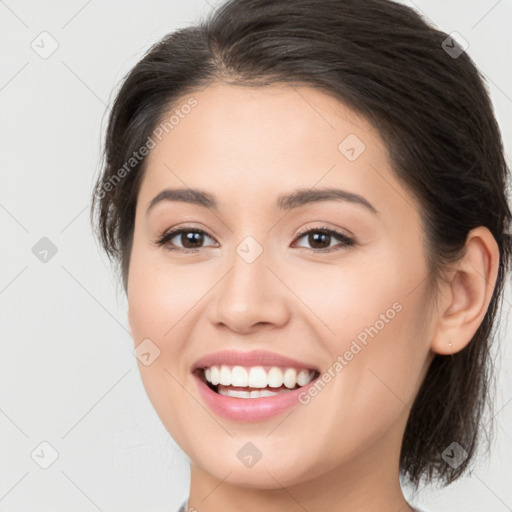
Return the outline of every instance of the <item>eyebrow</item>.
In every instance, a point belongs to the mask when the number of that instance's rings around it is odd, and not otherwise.
[[[277,201],[277,206],[282,210],[291,210],[311,203],[323,201],[342,201],[365,207],[368,210],[375,214],[379,213],[370,202],[360,195],[340,189],[330,188],[324,188],[322,189],[299,189],[291,193],[280,195]],[[218,211],[218,204],[213,195],[201,190],[186,188],[188,189],[165,189],[152,199],[147,209],[146,215],[160,202],[169,201],[184,202],[201,206]]]

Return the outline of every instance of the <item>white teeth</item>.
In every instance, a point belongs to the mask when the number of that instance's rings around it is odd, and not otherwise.
[[[310,372],[307,370],[301,369],[303,370],[300,370],[297,376],[297,383],[299,386],[303,386],[307,384],[312,380],[310,376]]]
[[[287,368],[284,374],[283,379],[284,384],[287,388],[291,388],[295,387],[296,384],[297,374],[296,370],[292,368]]]
[[[250,399],[264,397],[268,397],[275,396],[281,393],[286,393],[286,390],[281,390],[274,392],[267,390],[262,390],[246,391],[233,389],[229,389],[219,388],[218,393],[224,396],[239,398]]]
[[[238,398],[251,398],[251,392],[246,391],[232,390],[227,390],[225,391],[219,391],[219,395],[220,394],[227,396]]]
[[[265,370],[260,366],[250,368],[248,383],[248,387],[259,388],[265,388],[267,385],[267,375]]]
[[[214,366],[204,369],[205,379],[213,385],[217,385],[241,387],[262,388],[270,387],[273,388],[279,388],[284,384],[286,388],[291,389],[295,388],[297,384],[302,387],[307,384],[314,378],[315,370],[272,367],[267,371],[261,366],[256,366],[248,368],[241,366],[237,366],[231,367],[226,365]],[[260,391],[245,391],[242,393],[254,393]],[[242,391],[235,390],[238,394]],[[267,393],[271,391],[265,390]]]
[[[213,385],[217,385],[219,382],[219,377],[220,377],[219,373],[219,368],[215,366],[213,366],[209,369],[211,370],[210,381]]]
[[[267,377],[269,387],[279,387],[283,385],[283,376],[282,371],[279,369],[281,368],[273,367],[269,370]]]
[[[234,366],[230,373],[230,377],[229,381],[226,385],[230,385],[240,387],[248,387],[248,372],[244,367],[240,366]],[[229,367],[224,367],[229,372]]]
[[[229,369],[229,367],[222,365],[220,369],[219,380],[219,384],[224,385],[230,385],[231,381],[231,373]]]

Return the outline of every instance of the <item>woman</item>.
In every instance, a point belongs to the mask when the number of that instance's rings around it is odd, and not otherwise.
[[[107,128],[104,169],[95,189],[94,209],[99,237],[106,252],[118,262],[128,300],[130,325],[145,389],[161,420],[191,461],[190,495],[182,510],[217,511],[411,511],[399,485],[402,476],[418,487],[421,480],[451,483],[466,472],[475,454],[483,409],[488,402],[488,353],[510,255],[510,213],[504,189],[508,175],[500,135],[484,85],[471,59],[451,37],[429,26],[413,10],[387,0],[231,0],[200,25],[176,31],[158,42],[127,75],[114,103]]]

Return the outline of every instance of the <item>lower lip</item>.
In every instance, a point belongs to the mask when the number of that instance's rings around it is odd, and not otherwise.
[[[259,421],[267,419],[277,415],[290,408],[300,403],[298,398],[300,394],[306,391],[317,380],[315,379],[306,385],[292,391],[281,393],[271,397],[251,398],[246,399],[242,398],[238,398],[221,395],[212,390],[195,372],[193,375],[197,383],[198,388],[205,402],[214,413],[218,415],[231,420],[244,422],[253,421]]]

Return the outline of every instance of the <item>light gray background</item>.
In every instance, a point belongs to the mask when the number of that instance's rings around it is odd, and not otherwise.
[[[97,0],[49,1],[0,0],[0,168],[1,172],[0,203],[1,240],[0,291],[1,336],[0,383],[0,510],[6,512],[80,511],[174,511],[188,494],[189,476],[187,458],[166,434],[143,389],[127,328],[125,300],[104,257],[99,252],[91,234],[88,215],[92,185],[98,171],[101,139],[106,120],[105,111],[120,80],[150,45],[165,34],[206,14],[219,2],[200,0],[101,1]],[[407,1],[447,33],[457,31],[469,42],[468,52],[486,76],[510,162],[512,131],[512,4],[511,0],[449,1]],[[504,512],[512,509],[512,408],[510,330],[508,323],[512,301],[508,286],[502,321],[497,404],[497,437],[491,461],[483,460],[473,476],[442,490],[423,490],[412,499],[434,512]],[[59,251],[44,264],[31,251],[42,237],[48,237]],[[40,57],[31,46],[32,42],[47,52],[53,42],[42,31],[47,31],[60,46],[47,60]],[[46,440],[58,453],[58,458],[47,470],[39,467],[51,458],[51,450],[40,443]]]

